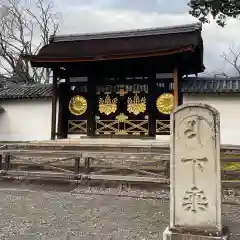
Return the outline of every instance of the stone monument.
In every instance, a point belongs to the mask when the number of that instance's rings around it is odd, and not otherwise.
[[[170,226],[163,232],[163,240],[226,240],[227,236],[223,230],[221,218],[221,180],[220,157],[220,123],[218,111],[210,106],[202,104],[184,104],[176,109],[172,114],[171,119],[171,145],[170,168]]]

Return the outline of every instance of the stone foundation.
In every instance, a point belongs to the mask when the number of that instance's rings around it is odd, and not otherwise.
[[[218,236],[200,235],[189,234],[173,232],[168,228],[167,227],[163,233],[163,240],[227,240],[228,238],[228,234],[222,235],[223,236]]]

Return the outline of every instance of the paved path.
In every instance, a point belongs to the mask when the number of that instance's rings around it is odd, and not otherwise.
[[[81,239],[88,240],[111,240],[125,240],[130,239],[143,240],[160,240],[163,232],[169,221],[169,204],[167,198],[163,196],[163,199],[144,199],[133,197],[123,197],[98,195],[81,192],[82,193],[70,193],[65,190],[58,189],[58,191],[47,191],[43,188],[34,190],[26,185],[17,188],[9,187],[0,184],[0,240],[9,239],[20,240],[24,239],[35,240],[40,239],[45,240],[57,240],[66,239],[77,240]],[[232,232],[235,237],[230,239],[240,239],[240,206],[234,206],[224,205],[224,223],[231,227]]]

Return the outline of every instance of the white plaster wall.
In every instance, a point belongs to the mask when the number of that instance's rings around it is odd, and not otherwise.
[[[0,104],[6,111],[0,114],[0,141],[16,141],[49,140],[51,136],[51,99],[35,99],[33,100],[15,100],[1,101]]]
[[[221,140],[221,144],[227,144],[240,145],[240,95],[229,95],[231,94],[219,95],[212,94],[206,95],[202,94],[194,95],[189,95],[185,94],[183,97],[183,103],[201,103],[208,104],[212,106],[217,109],[220,113],[220,128]]]
[[[24,141],[45,140],[49,140],[51,136],[51,99],[36,99],[34,100],[17,100],[1,101],[0,104],[5,110],[5,112],[0,114],[0,141]],[[185,94],[183,98],[183,103],[199,103],[199,102],[208,104],[216,108],[220,113],[221,137],[221,144],[232,144],[240,145],[240,95],[212,95],[214,94],[206,95],[202,94],[194,95],[189,95]],[[157,136],[157,139],[165,142],[169,142],[169,136]],[[74,137],[69,135],[68,138],[80,138],[80,135]],[[58,113],[58,106],[57,111]]]

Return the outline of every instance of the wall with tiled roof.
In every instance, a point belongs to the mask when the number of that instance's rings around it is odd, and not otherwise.
[[[240,77],[238,78],[213,78],[195,77],[191,77],[189,78],[184,78],[180,85],[181,89],[181,92],[186,93],[240,93]]]
[[[183,79],[180,84],[180,89],[182,93],[240,93],[240,78],[215,78],[193,77],[189,77]],[[40,98],[51,98],[52,94],[52,84],[36,84],[34,85],[14,85],[4,88],[0,88],[0,100],[7,99],[17,99]]]
[[[52,85],[50,84],[36,84],[34,85],[13,85],[8,87],[2,88],[0,88],[0,100],[3,99],[19,99],[38,98],[51,98],[52,94]]]

